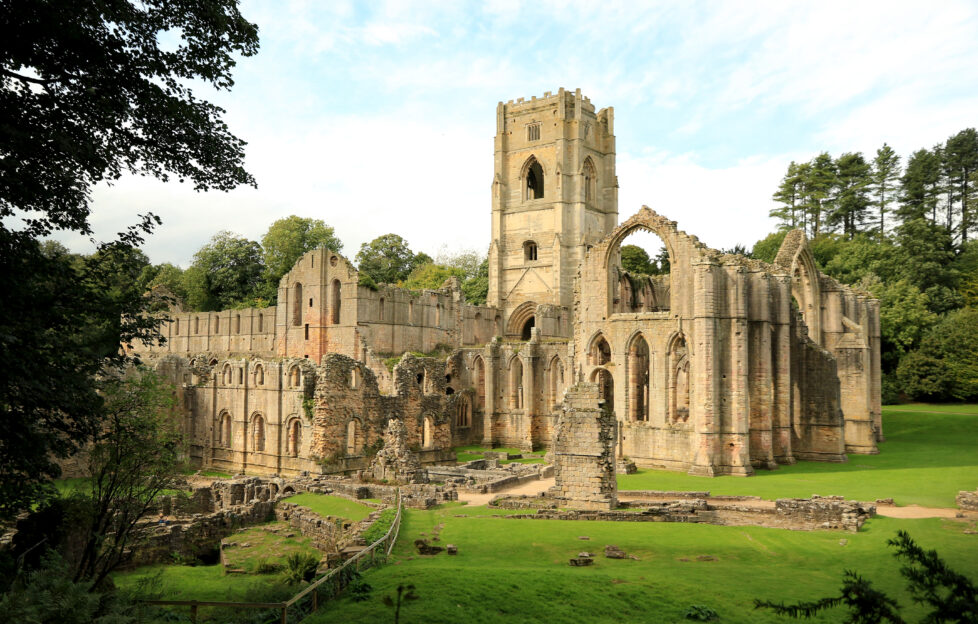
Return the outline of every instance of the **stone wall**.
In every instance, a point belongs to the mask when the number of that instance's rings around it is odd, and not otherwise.
[[[959,508],[963,510],[978,511],[978,490],[973,492],[963,491],[959,491],[956,497],[956,503]]]
[[[565,506],[583,509],[613,509],[617,503],[615,469],[616,424],[613,414],[601,400],[598,385],[581,383],[568,390],[565,395],[564,410],[557,422],[555,444],[553,450],[555,485],[551,492],[553,498]]]

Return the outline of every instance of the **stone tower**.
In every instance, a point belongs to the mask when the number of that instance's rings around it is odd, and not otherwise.
[[[572,309],[574,277],[588,247],[603,239],[617,224],[618,208],[612,107],[597,111],[579,89],[571,93],[561,88],[557,93],[498,104],[492,191],[492,240],[489,253],[489,284],[488,305],[501,308],[505,317],[503,331],[506,336],[529,338],[529,328],[542,325],[535,317],[539,304]],[[569,326],[569,311],[564,321],[541,328],[544,334],[563,335]]]

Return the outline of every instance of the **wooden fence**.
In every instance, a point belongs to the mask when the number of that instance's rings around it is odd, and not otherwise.
[[[189,607],[192,622],[197,622],[199,607],[209,607],[231,609],[259,609],[279,611],[281,624],[288,624],[290,611],[301,618],[317,610],[321,599],[329,599],[343,590],[355,576],[355,573],[366,570],[383,561],[390,555],[399,534],[402,515],[402,503],[399,489],[396,495],[396,514],[391,526],[383,537],[371,544],[336,568],[329,571],[287,601],[272,603],[231,602],[184,600],[144,600],[143,604]]]

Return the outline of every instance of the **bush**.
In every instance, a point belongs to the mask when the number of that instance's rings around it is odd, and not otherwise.
[[[314,554],[295,552],[288,555],[285,568],[283,575],[285,582],[292,584],[296,584],[310,580],[314,577],[319,564],[319,559]]]
[[[685,619],[694,621],[709,622],[718,621],[719,617],[716,611],[706,606],[700,605],[691,605],[687,610],[685,614]]]

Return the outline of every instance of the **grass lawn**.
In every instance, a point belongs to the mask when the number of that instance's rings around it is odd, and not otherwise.
[[[456,453],[458,462],[462,463],[483,458],[483,453],[488,451],[499,452],[505,452],[511,454],[522,454],[524,460],[522,463],[543,463],[542,459],[546,452],[544,451],[529,453],[517,448],[509,447],[500,447],[492,448],[479,445],[469,445],[467,446],[460,446],[453,449]],[[521,460],[503,460],[502,463]],[[539,459],[539,461],[525,461],[530,459]]]
[[[391,621],[393,612],[381,602],[401,584],[413,583],[420,598],[402,607],[401,622],[450,623],[473,621],[485,623],[558,622],[683,622],[688,607],[701,604],[716,610],[724,623],[790,622],[753,609],[754,597],[791,601],[811,599],[836,593],[845,569],[854,569],[873,581],[874,585],[897,596],[902,605],[911,605],[892,553],[885,540],[904,528],[925,548],[936,548],[951,566],[975,579],[978,574],[978,536],[964,534],[967,524],[941,520],[873,519],[857,534],[824,531],[798,532],[774,529],[669,523],[632,523],[519,520],[474,516],[487,510],[448,505],[429,511],[407,510],[392,563],[366,573],[364,579],[374,588],[368,601],[357,603],[343,596],[304,622],[314,624]],[[457,544],[458,556],[417,557],[412,541],[443,522],[439,544]],[[594,566],[571,569],[566,560],[584,550],[598,553]],[[610,560],[602,555],[605,544],[615,544],[641,560]],[[839,610],[811,622],[840,622]],[[907,613],[918,616],[920,610],[912,607]]]
[[[221,565],[195,566],[161,564],[141,567],[135,570],[113,574],[112,578],[118,588],[132,592],[138,592],[141,585],[146,586],[159,595],[160,599],[175,600],[230,601],[251,602],[272,602],[290,598],[300,588],[287,586],[281,580],[281,575],[277,573],[259,575],[239,574],[225,575]],[[189,614],[187,608],[173,608],[176,613]],[[203,610],[202,617],[208,613]]]
[[[978,405],[928,405],[913,404],[883,407],[883,430],[887,441],[879,445],[880,455],[849,455],[848,463],[801,462],[792,466],[783,466],[774,471],[758,470],[752,478],[728,477],[707,478],[660,470],[640,470],[635,474],[618,476],[619,489],[692,490],[707,490],[714,494],[760,496],[767,499],[783,497],[808,497],[812,495],[841,495],[851,499],[870,501],[882,498],[893,498],[898,505],[916,504],[937,507],[954,507],[954,496],[961,490],[974,490],[978,485]]]
[[[303,536],[284,522],[272,522],[235,533],[223,541],[228,544],[234,543],[237,545],[224,548],[224,555],[231,568],[242,570],[252,574],[260,572],[263,565],[284,570],[287,558],[290,554],[298,552],[320,557],[321,553],[312,546],[311,539]],[[248,543],[247,547],[241,546]]]
[[[352,500],[337,496],[306,492],[294,495],[284,499],[288,502],[307,507],[316,513],[323,516],[329,515],[343,518],[353,521],[359,521],[364,519],[375,509]]]

